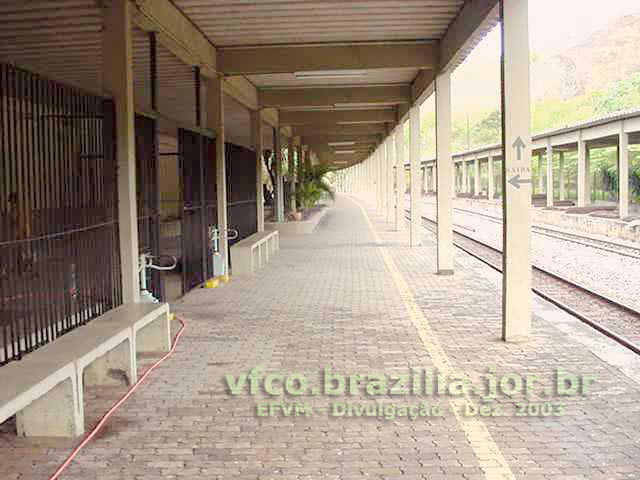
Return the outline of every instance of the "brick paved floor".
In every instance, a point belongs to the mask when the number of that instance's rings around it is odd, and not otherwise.
[[[425,232],[424,247],[407,248],[405,234],[397,234],[367,206],[375,236],[358,204],[340,197],[314,235],[282,236],[280,253],[254,278],[236,278],[219,289],[194,291],[173,307],[188,323],[176,355],[161,367],[110,422],[107,430],[84,450],[63,479],[293,478],[558,479],[637,478],[640,471],[640,361],[619,347],[542,301],[536,301],[533,339],[528,344],[506,344],[500,341],[499,276],[464,254],[456,254],[456,273],[452,278],[434,275],[434,241]],[[442,364],[477,381],[494,365],[498,374],[539,374],[541,388],[551,385],[556,368],[598,376],[590,395],[559,398],[546,396],[540,389],[528,397],[499,395],[495,402],[507,416],[492,418],[464,417],[450,409],[471,404],[450,396],[402,395],[370,396],[360,386],[354,394],[334,395],[273,396],[261,391],[251,396],[246,387],[241,395],[230,394],[224,374],[240,375],[259,365],[265,373],[305,374],[310,386],[322,385],[324,366],[343,374],[402,374]],[[71,442],[19,439],[0,433],[0,478],[45,478],[64,457]],[[380,417],[331,417],[331,405],[336,403],[376,404],[441,406],[442,416],[384,419]],[[257,417],[259,402],[309,402],[311,415]],[[515,417],[516,402],[559,402],[566,404],[564,416]],[[483,404],[479,397],[469,396],[475,406]],[[389,265],[396,269],[397,275],[390,275]]]

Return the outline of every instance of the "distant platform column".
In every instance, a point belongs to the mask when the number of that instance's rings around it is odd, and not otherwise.
[[[281,144],[281,135],[279,127],[274,128],[274,141],[273,139],[274,147],[274,160],[276,163],[276,185],[274,186],[275,194],[275,218],[276,222],[284,222],[284,199],[283,176],[283,158]]]
[[[419,106],[413,105],[410,110],[410,192],[411,206],[410,246],[417,246],[421,245],[421,195],[420,172],[419,145],[420,125],[419,110]]]
[[[553,156],[553,148],[550,137],[548,140],[546,154],[546,207],[552,207],[554,202],[554,193]]]
[[[387,214],[387,221],[391,223],[395,221],[396,201],[395,203],[394,186],[395,181],[394,168],[394,160],[392,138],[393,134],[390,134],[385,141],[386,160],[387,170],[387,203],[388,207]]]
[[[474,195],[479,197],[481,189],[480,166],[480,161],[477,155],[476,154],[474,161]]]
[[[435,192],[437,192],[437,167],[434,165],[431,169],[431,178],[430,176],[431,182],[431,190]],[[453,192],[452,195],[453,197]]]
[[[624,129],[624,121],[620,121],[619,143],[618,148],[619,160],[618,164],[619,174],[619,217],[623,219],[629,216],[629,164],[628,135]]]
[[[394,134],[395,140],[395,161],[396,169],[395,173],[396,179],[396,206],[395,225],[397,231],[404,231],[405,192],[406,190],[405,182],[404,139],[404,127],[402,122],[396,126]]]
[[[494,166],[494,159],[492,154],[489,154],[488,159],[488,199],[492,201],[495,197],[495,189]]]
[[[436,177],[437,207],[437,274],[447,275],[453,274],[453,208],[454,186],[454,166],[451,149],[451,77],[449,72],[445,72],[436,76],[436,165],[433,170]]]
[[[583,207],[590,203],[590,194],[588,193],[590,189],[588,149],[587,148],[586,143],[581,137],[581,132],[578,142],[578,164],[577,199],[578,207]]]
[[[538,157],[537,161],[538,165],[538,184],[537,189],[538,187],[538,191],[537,193],[541,194],[545,191],[544,186],[543,160],[542,153],[538,153]]]
[[[469,189],[468,170],[468,165],[466,160],[463,160],[461,164],[462,172],[462,180],[461,193],[469,193]]]
[[[530,336],[532,299],[531,286],[531,131],[530,104],[530,82],[529,57],[528,0],[500,0],[502,28],[502,76],[503,146],[504,158],[502,166],[506,181],[503,196],[504,223],[503,230],[503,314],[502,338],[507,341],[524,341]]]
[[[425,194],[429,193],[429,168],[425,165],[422,170],[423,170],[423,178],[422,176],[423,183],[423,187],[422,187]]]
[[[566,196],[565,163],[564,153],[562,150],[559,154],[559,166],[558,170],[559,176],[558,180],[559,182],[559,200],[562,201],[566,200]]]

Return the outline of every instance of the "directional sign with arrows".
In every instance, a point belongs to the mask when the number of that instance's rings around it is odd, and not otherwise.
[[[528,184],[532,183],[531,179],[522,179],[521,180],[520,175],[516,175],[510,179],[509,183],[517,189],[520,189],[520,185],[523,184]]]
[[[517,149],[517,159],[519,162],[522,158],[522,153],[525,148],[526,148],[526,145],[520,136],[515,141],[512,146],[513,148]]]

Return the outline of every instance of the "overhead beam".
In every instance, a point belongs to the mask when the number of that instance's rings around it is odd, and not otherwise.
[[[456,18],[448,28],[440,44],[440,69],[444,70],[459,65],[471,51],[499,21],[499,0],[476,0],[466,3]]]
[[[421,103],[433,93],[435,89],[435,74],[433,70],[421,70],[414,80],[411,86],[411,91],[412,101],[415,102]]]
[[[246,108],[254,111],[259,109],[258,100],[258,95],[256,87],[244,77],[240,76],[232,76],[230,77],[225,77],[222,82],[224,93],[235,99]]]
[[[310,136],[323,134],[334,135],[344,134],[357,135],[384,134],[386,133],[386,129],[384,125],[376,124],[364,125],[316,125],[296,126],[292,127],[292,132],[294,136]]]
[[[156,32],[158,41],[175,55],[188,65],[200,67],[200,73],[210,78],[216,77],[217,67],[217,53],[215,48],[204,34],[169,0],[133,0],[135,8],[132,14],[133,23],[146,32]]]
[[[338,87],[303,88],[263,89],[258,91],[260,106],[282,108],[336,106],[354,107],[376,105],[393,105],[411,102],[411,90],[409,85],[390,85],[386,86]]]
[[[277,109],[273,108],[267,108],[260,110],[262,121],[270,126],[274,128],[278,128],[279,124],[279,113]]]
[[[426,42],[408,42],[346,45],[312,45],[300,46],[288,45],[271,47],[233,48],[217,49],[218,67],[226,75],[282,73],[334,70],[363,70],[385,68],[421,68],[434,69],[438,67],[439,43],[434,41]]]
[[[303,137],[302,143],[307,144],[325,144],[337,142],[354,142],[354,145],[377,145],[381,139],[381,135],[377,134],[367,135],[354,135],[342,134],[338,135],[322,134],[316,135],[308,135]]]
[[[326,124],[349,123],[358,124],[381,123],[391,123],[396,121],[396,112],[392,109],[378,109],[376,110],[347,110],[325,111],[283,111],[280,115],[280,121],[281,125],[287,125],[298,126],[303,125]]]

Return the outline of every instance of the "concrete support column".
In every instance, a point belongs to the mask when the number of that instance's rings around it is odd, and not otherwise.
[[[480,195],[481,188],[480,167],[480,161],[478,157],[476,156],[474,160],[474,195],[476,196]]]
[[[419,145],[420,125],[419,106],[415,105],[410,108],[410,203],[411,215],[410,238],[410,246],[421,246],[421,195]]]
[[[295,151],[294,140],[291,136],[288,143],[288,171],[290,187],[290,193],[289,191],[290,198],[289,202],[291,211],[295,213],[297,209],[296,200],[296,187],[295,182],[296,178]]]
[[[462,180],[461,193],[469,193],[468,169],[468,167],[467,160],[463,160],[461,164],[462,172]]]
[[[226,233],[228,228],[227,209],[227,191],[225,151],[224,106],[224,96],[221,76],[214,79],[207,79],[207,86],[206,104],[207,112],[207,121],[208,127],[216,134],[216,176],[217,226],[219,230],[221,238],[220,245],[220,252],[224,261],[224,271],[223,275],[228,275],[229,268],[228,242]],[[205,161],[212,161],[212,159],[205,159]],[[210,188],[208,185],[204,188]]]
[[[544,177],[543,166],[543,161],[542,152],[538,153],[538,193],[541,194],[545,191],[544,186]]]
[[[488,157],[488,198],[490,201],[494,199],[495,195],[495,191],[494,168],[494,160],[491,154]]]
[[[393,148],[392,137],[390,134],[385,141],[386,160],[387,170],[387,202],[388,206],[387,215],[387,221],[391,223],[395,221],[395,214],[397,206],[395,202],[394,185],[395,176],[394,173],[394,155]]]
[[[559,170],[558,168],[559,176],[559,200],[563,202],[566,198],[566,181],[565,162],[564,153],[562,150],[559,154]]]
[[[251,111],[250,113],[252,145],[255,151],[256,159],[256,187],[257,231],[260,232],[264,231],[264,207],[263,184],[263,163],[262,159],[263,145],[263,140],[262,123],[260,111]]]
[[[587,198],[590,204],[590,197],[587,196],[588,184],[588,165],[586,144],[581,137],[578,141],[578,151],[577,196],[577,207],[583,207],[587,205]]]
[[[138,226],[137,222],[135,136],[134,120],[135,116],[133,88],[131,3],[127,0],[113,0],[104,4],[103,13],[102,46],[104,64],[110,67],[103,69],[103,87],[106,93],[114,99],[115,106],[117,179],[118,201],[118,219],[122,296],[123,303],[137,303],[140,299],[138,264]]]
[[[381,184],[382,206],[382,215],[385,220],[388,215],[390,206],[388,200],[388,191],[389,187],[388,182],[389,175],[388,174],[388,168],[386,146],[386,140],[383,140],[380,146],[380,150],[381,174]]]
[[[432,186],[432,190],[433,192],[437,192],[437,167],[434,165],[432,168],[432,174],[431,178]],[[452,194],[453,196],[453,191]]]
[[[624,130],[624,122],[620,122],[619,146],[618,150],[619,154],[619,160],[618,164],[619,174],[619,215],[621,219],[623,219],[629,216],[629,160],[628,139],[628,135]]]
[[[502,25],[502,78],[503,146],[504,158],[502,167],[504,176],[503,185],[503,315],[502,338],[507,341],[524,341],[530,336],[532,299],[531,286],[531,121],[530,110],[530,84],[529,57],[528,0],[499,0]]]
[[[422,178],[423,182],[423,186],[422,189],[426,195],[429,191],[429,170],[427,166],[424,166],[422,169],[423,174]]]
[[[378,210],[380,214],[384,215],[384,194],[383,181],[384,177],[383,173],[382,150],[382,145],[379,145],[376,154],[376,164],[377,186],[377,200]]]
[[[275,194],[275,222],[284,222],[284,199],[283,176],[283,160],[281,142],[281,136],[279,128],[274,128],[274,135],[273,139],[274,149],[273,153],[276,164],[276,172],[275,176],[276,180],[276,185],[274,186]]]
[[[460,167],[459,163],[454,162],[453,169],[453,181],[452,179],[454,195],[456,198],[460,192],[460,186],[458,176],[458,172]]]
[[[546,167],[546,207],[552,207],[554,202],[554,186],[553,163],[553,149],[550,138],[548,140],[546,154],[546,159],[547,163]]]
[[[436,179],[437,185],[436,189],[437,193],[437,269],[438,273],[444,275],[453,273],[453,208],[454,186],[454,166],[451,148],[451,125],[452,121],[451,104],[451,79],[449,71],[436,76],[435,82],[436,100],[436,162],[437,174]]]
[[[404,131],[403,124],[401,123],[396,126],[394,134],[395,140],[395,161],[396,169],[395,173],[396,177],[396,201],[395,226],[397,231],[404,231],[405,192],[406,191],[405,182],[404,153]]]

